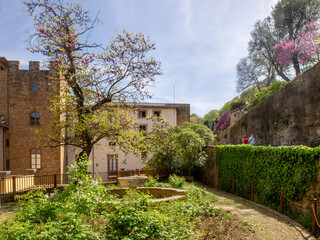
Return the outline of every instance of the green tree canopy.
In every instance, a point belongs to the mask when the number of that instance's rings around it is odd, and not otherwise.
[[[178,173],[182,173],[185,168],[190,176],[194,166],[203,166],[205,163],[207,158],[205,148],[207,146],[213,141],[213,135],[211,130],[207,127],[201,124],[188,123],[187,122],[182,125],[173,127],[169,126],[162,129],[163,133],[159,137],[159,133],[153,136],[151,134],[148,138],[149,143],[153,146],[153,155],[149,161],[150,165],[155,166],[168,167],[172,171]]]

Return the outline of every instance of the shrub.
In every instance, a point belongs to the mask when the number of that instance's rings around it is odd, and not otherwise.
[[[106,239],[124,240],[167,239],[201,239],[204,235],[198,229],[201,217],[216,214],[218,210],[208,202],[203,200],[204,191],[193,185],[185,184],[185,179],[174,175],[170,176],[167,183],[158,182],[156,178],[150,177],[148,184],[152,186],[161,186],[181,188],[187,189],[188,195],[186,201],[179,201],[155,203],[150,204],[150,195],[140,193],[134,190],[129,190],[123,198],[122,204],[117,204],[111,201],[112,196],[108,194],[99,182],[92,180],[90,176],[84,176],[76,168],[69,170],[76,178],[78,183],[71,183],[65,191],[56,191],[49,195],[43,190],[39,190],[28,193],[22,202],[20,209],[17,213],[15,219],[5,222],[0,230],[0,240],[22,239],[31,240],[61,239],[65,240],[78,239],[87,239],[91,240]]]
[[[304,146],[286,146],[272,147],[244,145],[221,145],[216,147],[216,158],[223,190],[230,190],[232,177],[242,186],[249,186],[245,188],[236,188],[237,194],[247,197],[250,192],[250,185],[253,180],[255,187],[255,192],[260,202],[264,204],[274,204],[278,205],[279,201],[279,190],[283,187],[285,191],[285,195],[290,199],[296,201],[300,201],[315,180],[317,172],[317,164],[319,159],[320,147],[312,148]]]
[[[254,98],[248,103],[248,107],[252,107],[262,102],[267,99],[272,97],[275,93],[276,92],[280,89],[285,85],[286,85],[286,82],[282,81],[278,81],[273,83],[272,84],[272,85],[268,87],[264,88],[259,92],[255,94]]]
[[[159,182],[159,178],[157,176],[155,177],[149,176],[148,181],[142,186],[147,187],[157,187],[172,188],[176,188],[180,189],[184,188],[186,181],[184,177],[180,177],[174,174],[170,175],[167,182]]]

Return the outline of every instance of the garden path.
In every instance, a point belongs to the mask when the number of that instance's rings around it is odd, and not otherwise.
[[[248,200],[239,197],[235,195],[224,192],[218,190],[199,183],[199,185],[207,191],[216,195],[219,199],[214,204],[250,225],[254,231],[255,239],[260,240],[302,240],[306,239],[310,240],[314,240],[316,239],[299,224],[287,217],[271,209]]]

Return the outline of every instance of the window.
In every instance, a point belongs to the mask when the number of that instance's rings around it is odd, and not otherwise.
[[[142,131],[147,131],[147,125],[139,125],[139,130]]]
[[[31,152],[31,168],[34,169],[40,169],[41,167],[41,153],[39,149],[32,149]]]
[[[40,125],[40,121],[39,123],[40,118],[40,114],[37,112],[32,112],[30,115],[30,124],[33,125]]]
[[[139,112],[139,118],[146,118],[147,114],[147,111],[143,110],[142,110],[140,111]]]
[[[141,151],[141,158],[142,160],[146,160],[148,155],[147,152],[143,151],[142,153]]]
[[[116,154],[109,154],[107,155],[108,165],[108,171],[117,171],[118,167],[117,164],[118,166],[118,155]]]
[[[161,113],[161,111],[153,111],[153,116],[156,117],[160,117]]]
[[[9,147],[9,139],[6,139],[6,147]]]
[[[33,92],[37,92],[38,90],[38,83],[37,82],[33,82],[32,85],[32,90]]]
[[[10,171],[10,160],[8,159],[6,159],[5,166],[6,171]]]

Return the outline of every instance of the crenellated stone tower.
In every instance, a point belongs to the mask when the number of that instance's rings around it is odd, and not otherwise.
[[[58,93],[50,83],[49,75],[51,70],[40,70],[40,63],[36,61],[29,61],[29,70],[20,70],[20,61],[8,61],[3,56],[0,59],[0,129],[0,170],[10,170],[12,175],[25,175],[32,174],[41,175],[62,173],[60,155],[61,149],[44,147],[40,146],[39,139],[39,135],[35,132],[42,129],[44,125],[43,123],[47,122],[52,115],[48,108],[50,104],[49,99]]]

